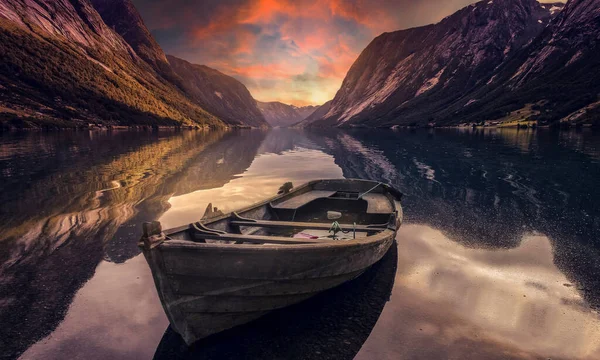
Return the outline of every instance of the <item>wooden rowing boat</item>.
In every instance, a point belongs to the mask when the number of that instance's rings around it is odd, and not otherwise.
[[[163,231],[159,222],[144,223],[144,233],[139,244],[151,269],[161,302],[173,329],[180,334],[188,345],[210,335],[251,321],[273,310],[294,304],[355,278],[383,257],[393,242],[402,220],[401,193],[390,186],[372,181],[343,179],[313,181],[276,197],[233,213],[225,214],[209,209],[208,216],[196,223]]]

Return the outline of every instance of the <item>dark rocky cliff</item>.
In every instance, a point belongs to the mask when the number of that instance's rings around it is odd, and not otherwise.
[[[163,78],[144,58],[149,58],[141,46],[134,44],[141,52],[142,56],[119,34],[104,22],[100,15],[88,0],[0,0],[0,123],[3,127],[54,126],[58,127],[86,125],[91,122],[112,125],[144,124],[149,125],[179,125],[224,126],[223,122],[186,97],[178,87]]]
[[[168,56],[168,60],[175,72],[182,79],[182,86],[187,95],[208,111],[232,125],[247,125],[255,127],[270,127],[247,88],[239,81],[216,70],[206,66],[193,64],[173,56]]]
[[[92,4],[107,25],[113,29],[134,49],[138,56],[146,62],[163,77],[178,85],[180,79],[176,76],[171,68],[166,56],[162,49],[153,37],[145,25],[141,16],[133,4],[130,0],[90,0]]]
[[[350,69],[327,114],[314,125],[319,126],[366,126],[425,125],[429,124],[444,125],[500,119],[517,110],[549,102],[544,93],[533,94],[531,67],[538,76],[545,74],[547,80],[557,75],[558,68],[568,63],[553,56],[548,60],[549,47],[555,51],[556,43],[564,40],[565,57],[593,55],[597,36],[597,0],[571,0],[562,12],[563,4],[541,4],[534,0],[518,0],[496,1],[486,0],[469,6],[433,25],[383,34],[375,39],[362,53]],[[559,65],[538,67],[540,56],[549,61],[558,61]],[[552,117],[557,122],[566,111],[557,111]],[[585,81],[574,86],[580,89],[586,88]],[[597,98],[596,93],[587,92],[589,98]],[[530,113],[540,117],[540,109]],[[570,22],[575,25],[565,29]]]

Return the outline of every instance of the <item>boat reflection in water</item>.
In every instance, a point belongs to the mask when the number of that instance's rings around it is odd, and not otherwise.
[[[185,359],[189,358],[216,359],[353,359],[371,332],[390,296],[394,282],[398,254],[395,242],[383,259],[356,279],[333,289],[320,294],[302,303],[283,309],[277,310],[251,323],[220,333],[199,341],[188,348],[180,336],[169,327],[166,331],[156,351],[154,359]]]

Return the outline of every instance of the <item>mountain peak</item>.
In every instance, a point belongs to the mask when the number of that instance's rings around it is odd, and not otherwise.
[[[383,34],[372,41],[352,66],[335,98],[327,115],[325,123],[337,125],[377,121],[397,116],[410,107],[416,120],[426,121],[424,113],[418,109],[430,109],[433,104],[442,107],[449,101],[488,81],[491,73],[517,49],[521,48],[542,32],[552,18],[550,11],[535,0],[487,0],[470,5],[447,17],[437,24]]]
[[[540,3],[534,0],[484,0],[466,7],[445,18],[437,24],[382,34],[371,42],[351,67],[327,114],[315,122],[315,126],[363,126],[424,125],[430,123],[441,125],[490,121],[495,123],[513,119],[518,113],[523,121],[537,120],[541,124],[564,122],[579,123],[597,118],[600,111],[600,80],[598,70],[600,63],[600,0],[569,0],[567,4],[557,3]]]
[[[2,0],[0,4],[0,18],[4,18],[25,29],[40,33],[44,33],[89,47],[102,48],[125,53],[129,53],[129,46],[111,29],[107,26],[99,15],[87,0]]]
[[[293,125],[303,120],[313,113],[319,106],[298,106],[285,104],[277,101],[271,102],[264,102],[256,101],[259,108],[264,115],[267,122],[273,126],[279,126],[284,127]]]
[[[0,51],[2,58],[0,69],[0,107],[2,111],[2,121],[9,121],[17,126],[38,126],[49,123],[55,126],[84,126],[90,123],[101,123],[107,125],[121,124],[225,126],[222,121],[185,96],[175,84],[158,75],[136,51],[144,54],[144,48],[130,38],[131,46],[119,32],[119,24],[128,24],[122,19],[133,19],[133,30],[148,36],[141,44],[155,44],[129,1],[117,0],[110,2],[95,0],[95,4],[107,15],[113,14],[111,5],[123,10],[123,14],[114,14],[116,22],[109,25],[89,0],[0,0]],[[170,67],[160,48],[156,46],[156,59],[164,61],[165,66]],[[23,50],[24,43],[28,49]]]
[[[232,125],[249,125],[255,127],[269,127],[265,119],[247,88],[239,81],[214,69],[204,65],[197,65],[167,54],[167,58],[175,73],[181,78],[181,85],[185,93],[205,109]]]
[[[135,51],[139,57],[147,63],[162,76],[175,83],[179,81],[170,68],[165,54],[150,32],[147,28],[141,16],[133,4],[130,0],[90,0],[95,9],[101,16],[104,22],[117,32]]]

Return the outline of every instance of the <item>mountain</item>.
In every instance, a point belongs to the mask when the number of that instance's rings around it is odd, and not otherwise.
[[[133,48],[137,55],[147,63],[163,77],[176,84],[181,80],[173,72],[165,54],[151,34],[145,25],[141,16],[133,4],[130,0],[90,0],[92,5],[101,16],[104,22],[122,36],[125,41]]]
[[[529,114],[541,124],[555,124],[559,123],[571,125],[586,124],[596,125],[600,124],[600,0],[570,0],[554,20],[534,42],[497,71],[491,84],[482,89],[476,95],[483,105],[464,111],[465,117],[475,120],[489,118],[495,109],[504,110],[505,118],[517,112],[525,113],[530,109]],[[493,119],[504,114],[498,113]]]
[[[284,127],[293,125],[303,120],[318,108],[318,106],[308,106],[300,107],[284,104],[280,102],[263,102],[257,101],[258,107],[263,114],[267,122],[274,127]]]
[[[320,120],[321,119],[330,111],[331,107],[332,99],[324,104],[318,107],[308,116],[304,119],[298,123],[294,124],[294,127],[298,127],[299,128],[308,126],[316,121]]]
[[[321,120],[313,123],[318,126],[385,126],[435,123],[439,125],[455,124],[470,119],[498,118],[507,114],[508,108],[497,109],[476,114],[471,110],[479,107],[483,102],[477,95],[485,92],[488,86],[501,78],[498,72],[522,54],[523,49],[531,49],[542,34],[547,32],[560,17],[562,4],[541,4],[534,0],[486,0],[466,7],[436,24],[383,34],[374,39],[361,54],[349,71],[333,101],[330,110]],[[515,111],[525,104],[511,104]]]
[[[317,110],[320,106],[316,105],[311,105],[300,107],[292,105],[292,106],[298,113],[302,119],[304,119],[311,115],[313,112]]]
[[[102,17],[104,21],[126,40],[139,56],[164,78],[184,91],[193,101],[212,114],[218,117],[229,125],[263,127],[269,127],[257,107],[254,100],[245,86],[233,78],[225,75],[214,69],[199,65],[193,65],[186,61],[175,57],[166,55],[152,36],[143,21],[140,15],[130,0],[91,0],[94,7]]]
[[[167,59],[175,72],[182,80],[183,89],[190,97],[208,111],[222,119],[229,124],[236,125],[249,125],[255,127],[270,127],[247,88],[239,81],[216,70],[206,66],[192,64],[184,60],[169,55]]]
[[[130,124],[224,126],[223,122],[186,97],[178,87],[162,78],[145,59],[151,56],[145,53],[142,58],[124,38],[104,22],[101,16],[88,0],[0,0],[0,123],[2,127],[86,125],[90,122],[101,122],[105,124],[126,125]],[[139,50],[143,46],[133,43]],[[157,60],[161,58],[157,51]]]

